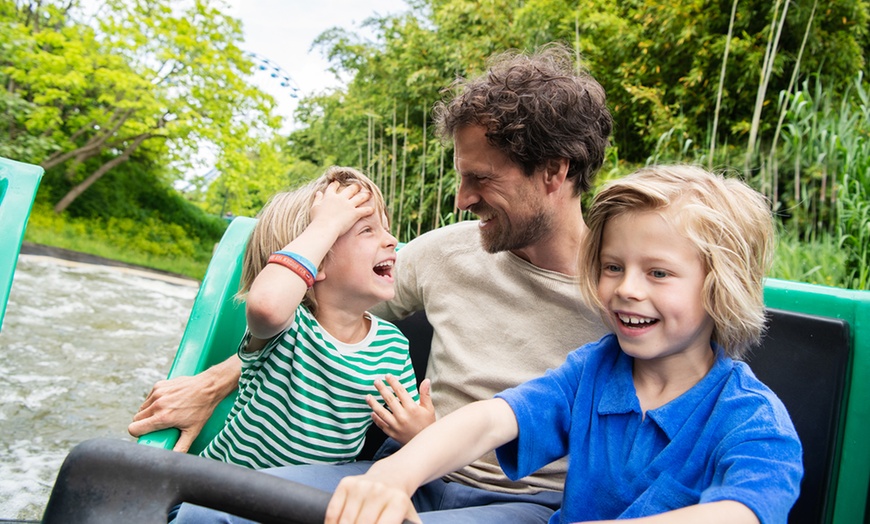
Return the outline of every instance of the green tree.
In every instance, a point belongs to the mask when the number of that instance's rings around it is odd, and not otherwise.
[[[11,50],[3,64],[8,100],[23,101],[31,110],[13,118],[11,136],[46,136],[49,147],[27,149],[36,157],[23,159],[51,168],[63,168],[72,187],[53,207],[61,213],[81,194],[113,168],[136,157],[173,166],[168,172],[174,178],[196,163],[198,152],[208,144],[217,152],[215,162],[222,173],[249,173],[251,159],[245,152],[274,133],[280,122],[272,115],[273,99],[246,82],[253,65],[238,47],[242,35],[239,22],[222,13],[228,6],[219,0],[194,0],[181,3],[164,0],[134,1],[108,0],[89,23],[78,21],[86,16],[78,3],[24,2],[13,4],[5,0],[0,11],[11,31],[4,48]]]

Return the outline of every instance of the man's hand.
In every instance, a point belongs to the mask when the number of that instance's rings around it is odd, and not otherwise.
[[[372,416],[373,421],[384,433],[402,444],[406,444],[413,437],[436,420],[435,410],[431,400],[431,383],[429,379],[424,379],[420,386],[420,401],[419,406],[395,376],[387,375],[386,379],[389,387],[380,381],[375,382],[375,386],[384,400],[386,408],[377,402],[374,396],[367,397],[367,402],[373,411]]]
[[[365,524],[387,524],[396,523],[400,524],[405,520],[417,523],[421,522],[407,493],[396,487],[371,479],[366,476],[345,477],[339,484],[328,505],[325,517],[325,524],[340,524],[344,523]]]
[[[136,438],[151,432],[172,427],[180,429],[181,434],[173,450],[185,453],[200,432],[218,404],[237,387],[241,366],[240,360],[235,355],[223,363],[215,366],[198,375],[190,377],[179,377],[168,380],[162,380],[156,383],[137,412],[128,428],[128,432]]]

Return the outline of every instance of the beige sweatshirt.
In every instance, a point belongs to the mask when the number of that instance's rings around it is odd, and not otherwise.
[[[432,399],[439,418],[473,401],[492,398],[495,393],[540,375],[562,363],[569,352],[588,342],[597,340],[607,332],[598,314],[584,305],[575,278],[539,268],[508,252],[489,254],[482,248],[476,220],[441,228],[422,235],[400,250],[395,271],[397,279],[395,299],[375,309],[374,313],[388,320],[402,318],[415,311],[424,310],[435,331],[426,376],[432,380]],[[508,480],[500,468],[493,452],[447,477],[464,484],[506,493],[530,493],[545,490],[562,491],[567,461],[559,461],[518,482]]]

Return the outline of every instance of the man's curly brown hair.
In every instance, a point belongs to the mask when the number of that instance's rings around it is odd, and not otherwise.
[[[486,128],[488,141],[520,165],[528,176],[548,160],[565,158],[570,161],[568,177],[573,180],[573,195],[578,196],[590,189],[595,175],[602,164],[612,128],[612,118],[606,106],[605,92],[599,83],[585,71],[575,70],[571,50],[560,44],[550,44],[529,55],[511,51],[493,57],[485,74],[475,79],[458,79],[444,91],[457,93],[451,100],[437,103],[434,113],[438,134],[443,139],[450,139],[458,128],[477,124]]]

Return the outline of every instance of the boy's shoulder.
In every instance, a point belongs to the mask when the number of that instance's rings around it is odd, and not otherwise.
[[[790,433],[795,431],[791,418],[784,404],[775,393],[765,384],[757,378],[748,364],[741,361],[732,361],[728,359],[730,367],[726,384],[719,398],[718,409],[743,422],[755,421],[760,424],[769,425],[775,430]]]
[[[398,342],[403,343],[407,346],[408,340],[402,331],[393,323],[377,316],[369,312],[370,317],[375,325],[373,327],[375,331],[375,336],[382,339],[385,338],[394,339]]]

